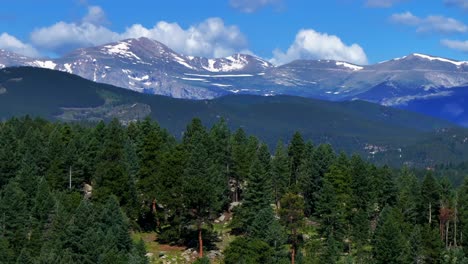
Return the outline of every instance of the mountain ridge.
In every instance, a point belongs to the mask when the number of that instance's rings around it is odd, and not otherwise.
[[[387,106],[408,109],[413,101],[423,102],[436,100],[441,102],[457,93],[457,89],[468,86],[468,62],[417,53],[370,65],[361,65],[335,60],[296,60],[286,64],[276,66],[265,60],[255,56],[246,54],[236,54],[223,58],[210,59],[179,54],[160,42],[146,38],[124,40],[88,48],[81,48],[56,59],[34,59],[5,51],[0,51],[0,68],[12,66],[32,66],[57,70],[75,74],[92,81],[109,84],[142,93],[156,94],[179,98],[200,100],[211,99],[231,94],[249,94],[266,96],[289,95],[333,101],[364,100]],[[419,107],[415,110],[424,114],[428,113],[438,117],[424,107]],[[439,112],[450,106],[435,104],[440,107]],[[467,125],[468,118],[458,123]],[[456,120],[449,116],[444,116],[448,120]]]
[[[460,153],[468,156],[468,130],[460,128],[453,123],[423,115],[363,101],[333,102],[315,99],[283,95],[271,97],[251,95],[229,95],[209,100],[189,100],[140,93],[105,84],[96,83],[75,75],[60,71],[30,67],[16,67],[0,69],[0,119],[5,120],[12,117],[27,115],[38,116],[53,120],[72,122],[109,120],[117,117],[124,123],[132,122],[150,116],[156,120],[173,134],[179,138],[192,118],[199,116],[209,127],[223,117],[232,129],[243,128],[248,133],[258,135],[273,148],[277,140],[287,141],[289,136],[299,130],[307,140],[312,140],[316,143],[330,143],[338,149],[351,153],[359,153],[367,158],[378,162],[383,161],[390,164],[402,164],[406,162],[420,166],[432,165],[460,159]],[[423,143],[434,139],[436,143],[429,151]],[[407,157],[405,153],[424,153],[424,155],[412,155]]]
[[[141,92],[165,95],[177,98],[200,99],[209,99],[232,93],[242,93],[264,95],[286,94],[335,100],[362,99],[359,95],[386,81],[391,81],[403,87],[411,84],[413,89],[408,91],[413,96],[424,96],[439,88],[452,88],[468,84],[468,62],[454,60],[417,53],[370,65],[358,65],[348,62],[333,60],[296,60],[286,64],[276,66],[265,60],[252,55],[242,54],[234,54],[227,57],[215,59],[181,55],[158,41],[142,37],[137,39],[129,39],[88,48],[81,48],[56,59],[34,59],[8,52],[0,52],[0,63],[3,67],[12,66],[32,66],[60,70],[75,74],[94,81],[106,83]]]

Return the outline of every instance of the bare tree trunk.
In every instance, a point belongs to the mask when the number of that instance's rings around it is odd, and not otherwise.
[[[432,214],[431,201],[429,204],[429,224],[431,224],[432,220]]]
[[[291,258],[291,264],[295,264],[295,248],[293,245],[292,249]]]
[[[203,258],[203,247],[202,230],[201,225],[200,223],[198,227],[198,231],[199,247],[199,257],[202,258]]]
[[[457,247],[457,223],[458,219],[457,215],[458,211],[456,206],[455,211],[454,227],[454,247]]]
[[[449,229],[450,221],[451,220],[447,221],[445,235],[445,240],[446,248],[448,248],[448,239]]]

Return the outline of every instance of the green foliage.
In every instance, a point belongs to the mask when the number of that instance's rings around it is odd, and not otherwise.
[[[240,129],[231,134],[227,121],[221,120],[208,130],[199,119],[194,119],[187,127],[180,142],[149,118],[123,126],[117,119],[107,123],[60,124],[26,117],[0,123],[0,155],[12,164],[0,161],[0,263],[132,263],[145,264],[149,262],[143,241],[134,244],[130,238],[130,230],[156,231],[158,242],[210,250],[220,245],[223,250],[228,237],[237,236],[224,252],[226,263],[288,263],[293,258],[299,263],[466,263],[468,227],[468,182],[456,191],[447,177],[434,177],[429,173],[421,182],[410,169],[393,170],[388,167],[378,167],[358,156],[336,155],[330,145],[313,145],[296,132],[288,146],[279,142],[273,156],[264,142]],[[217,234],[212,227],[214,222],[227,227],[229,220],[232,230]],[[219,236],[224,240],[217,244]]]
[[[405,237],[403,214],[397,209],[388,207],[382,211],[380,222],[376,230],[374,240],[374,257],[376,263],[409,263],[411,258],[409,245]]]
[[[229,96],[212,100],[191,101],[138,93],[104,84],[98,84],[64,72],[29,67],[8,68],[0,71],[0,85],[8,91],[0,96],[0,118],[4,120],[15,116],[32,115],[54,120],[71,121],[109,121],[113,118],[120,118],[127,123],[135,119],[140,119],[149,114],[176,137],[180,137],[186,125],[192,118],[200,117],[209,127],[218,122],[220,116],[229,121],[229,127],[234,130],[242,126],[246,132],[258,136],[272,148],[279,138],[285,141],[296,131],[300,131],[304,138],[319,143],[330,143],[336,148],[348,152],[369,155],[368,151],[363,149],[364,145],[369,143],[380,146],[389,146],[388,151],[376,154],[374,161],[398,166],[406,162],[423,167],[436,163],[463,162],[468,152],[462,141],[468,134],[464,129],[445,129],[454,126],[447,122],[413,113],[361,101],[343,102],[329,102],[304,98],[285,96],[266,97],[245,95]],[[402,160],[398,148],[402,148],[404,154]],[[438,128],[438,132],[428,132]],[[22,80],[13,82],[8,80]]]
[[[260,240],[251,239],[240,237],[234,240],[224,252],[225,258],[224,260],[226,264],[234,264],[243,263],[247,264],[266,263],[273,263],[273,257],[274,253],[271,247],[268,246],[268,244]]]

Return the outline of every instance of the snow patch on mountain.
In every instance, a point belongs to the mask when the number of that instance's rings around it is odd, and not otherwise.
[[[241,70],[245,68],[248,64],[249,62],[248,60],[245,56],[238,54],[235,55],[226,57],[227,58],[213,59],[209,59],[208,58],[207,65],[203,66],[203,70],[204,69],[211,72],[228,72]],[[263,65],[265,63],[264,62],[260,60],[258,61],[261,61]]]
[[[444,58],[439,57],[435,57],[423,54],[415,53],[411,55],[418,57],[432,61],[438,61],[445,62],[453,64],[457,66],[465,65],[468,64],[468,62],[466,61],[456,61]]]
[[[46,61],[42,61],[36,60],[34,61],[33,61],[31,66],[36,66],[38,67],[50,69],[54,70],[57,65],[57,64],[52,61],[48,60]]]
[[[72,66],[73,65],[69,63],[65,63],[64,65],[65,71],[69,73],[73,73]]]
[[[190,78],[184,77],[180,79],[182,79],[183,80],[192,81],[196,81],[209,82],[205,79],[201,78]]]
[[[255,75],[249,74],[224,74],[212,75],[198,74],[194,74],[184,73],[184,75],[195,76],[201,77],[214,78],[231,78],[246,77],[252,77]]]
[[[186,60],[185,60],[179,56],[175,55],[177,54],[172,54],[174,59],[175,59],[176,62],[190,69],[195,69],[195,68],[187,63]]]
[[[149,80],[149,75],[141,76],[143,77],[138,77],[130,76],[129,74],[128,78],[136,81],[140,81],[138,82]]]
[[[364,67],[359,66],[345,62],[336,62],[337,67],[338,66],[342,66],[350,69],[354,71],[358,71],[364,69]]]
[[[232,87],[233,85],[226,84],[212,83],[210,84],[215,86],[222,87]]]
[[[105,45],[103,51],[106,51],[108,54],[115,55],[122,57],[130,58],[134,58],[140,61],[141,61],[141,58],[136,55],[131,51],[130,50],[130,44],[126,42],[120,42],[114,45]]]

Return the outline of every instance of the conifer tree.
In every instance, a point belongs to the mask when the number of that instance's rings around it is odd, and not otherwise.
[[[302,196],[290,193],[287,193],[281,200],[282,207],[279,211],[281,221],[290,234],[291,252],[291,263],[294,264],[295,262],[296,255],[299,241],[298,237],[300,233],[304,223],[304,201]]]
[[[271,168],[273,195],[274,201],[277,207],[277,208],[281,208],[279,203],[282,196],[286,193],[288,185],[289,177],[289,161],[288,157],[287,150],[281,141],[279,141],[276,148],[274,156],[271,162]]]
[[[232,225],[240,231],[245,231],[249,229],[258,213],[260,211],[271,206],[270,205],[272,200],[271,193],[271,184],[267,175],[265,169],[260,160],[257,157],[252,166],[247,183],[244,200],[241,206],[235,214]]]
[[[95,198],[104,200],[112,195],[119,197],[119,201],[121,205],[127,205],[132,199],[129,186],[131,184],[129,175],[125,163],[123,130],[118,120],[115,119],[109,123],[105,130],[105,135],[102,149],[99,154],[98,159],[101,161],[97,164],[96,171],[96,183]]]
[[[187,127],[187,131],[184,135],[183,143],[188,154],[186,166],[184,171],[183,186],[184,204],[196,227],[198,233],[199,253],[199,257],[203,258],[203,236],[202,232],[203,224],[209,224],[208,220],[220,209],[221,203],[218,199],[220,197],[219,193],[224,191],[216,187],[216,180],[209,174],[210,162],[207,144],[207,134],[199,119],[194,119],[191,124]]]
[[[322,187],[322,179],[319,173],[317,165],[317,161],[314,154],[315,150],[312,143],[308,142],[305,146],[304,154],[304,158],[300,166],[299,171],[299,184],[301,192],[304,197],[305,205],[305,212],[307,216],[312,215],[316,213],[316,208],[320,194],[320,191]]]
[[[290,167],[291,165],[290,172],[290,174],[291,172],[289,184],[291,188],[295,189],[298,182],[299,172],[299,168],[302,162],[304,152],[305,144],[301,134],[299,132],[295,132],[292,138],[288,148],[288,155],[290,159]]]
[[[239,202],[241,198],[241,186],[244,180],[246,180],[248,176],[250,168],[250,164],[247,147],[248,142],[247,137],[243,129],[238,129],[233,135],[231,140],[232,158],[232,167],[230,171],[230,179],[232,191],[232,202]]]
[[[439,187],[437,182],[431,173],[427,173],[422,183],[421,187],[422,203],[423,207],[427,213],[425,215],[426,223],[432,224],[436,220],[439,209],[439,200],[440,202]]]
[[[7,122],[0,130],[0,189],[9,182],[7,181],[14,177],[20,165],[18,160],[20,160],[18,150],[18,141],[11,126]]]
[[[403,168],[400,174],[398,181],[399,186],[398,187],[399,191],[397,199],[397,205],[402,212],[406,222],[413,224],[417,224],[420,214],[418,208],[421,203],[420,186],[418,181],[415,175],[408,170],[407,168]]]
[[[377,264],[410,263],[411,259],[410,248],[405,236],[403,215],[395,208],[386,207],[382,212],[381,218],[379,221],[375,234],[373,251],[374,249],[374,259]]]

